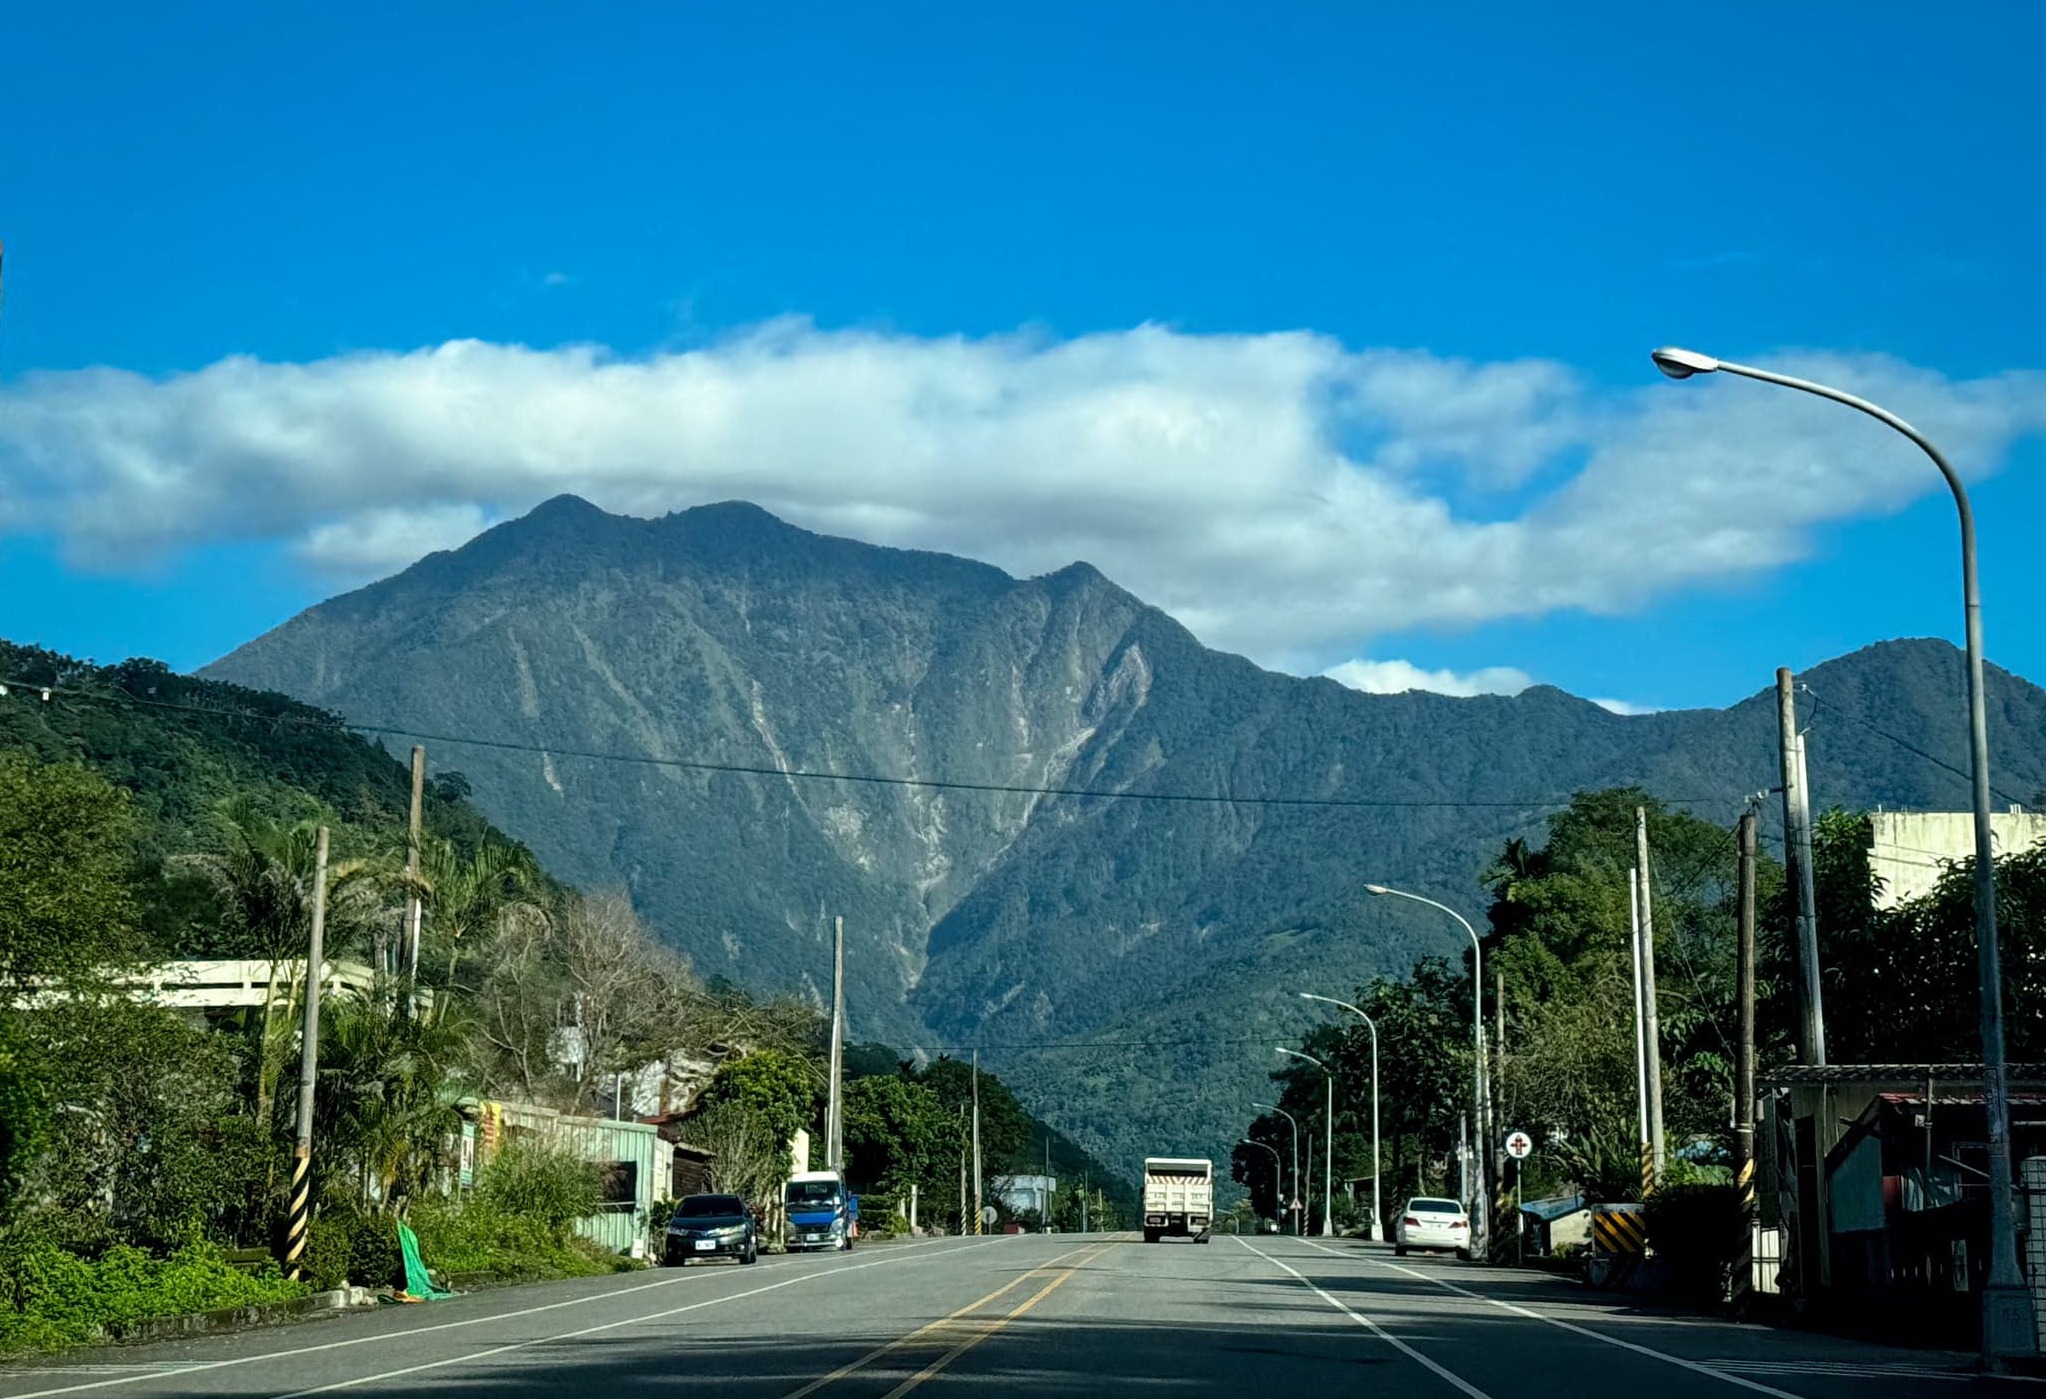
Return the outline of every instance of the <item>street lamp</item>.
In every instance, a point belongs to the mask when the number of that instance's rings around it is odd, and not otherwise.
[[[1323,1237],[1333,1236],[1332,1203],[1332,1166],[1333,1090],[1334,1074],[1329,1065],[1310,1055],[1280,1046],[1275,1046],[1277,1053],[1313,1064],[1324,1072],[1327,1095],[1325,1114],[1324,1194]]]
[[[1478,1152],[1477,1188],[1473,1211],[1473,1246],[1482,1258],[1489,1243],[1489,1178],[1491,1127],[1489,1121],[1483,1011],[1482,948],[1478,933],[1467,920],[1446,905],[1419,895],[1377,884],[1365,884],[1366,892],[1374,896],[1399,897],[1426,905],[1448,915],[1466,931],[1473,944],[1474,1055],[1475,1061],[1474,1086]]]
[[[2000,963],[1996,917],[1981,610],[1973,511],[1960,476],[1935,445],[1903,419],[1862,398],[1815,382],[1731,362],[1674,346],[1653,350],[1652,358],[1662,373],[1675,380],[1720,371],[1802,391],[1846,405],[1883,422],[1919,447],[1940,471],[1954,496],[1960,531],[1975,853],[1974,900],[1978,934],[1979,1008],[1991,1192],[1991,1263],[1984,1291],[1983,1352],[1992,1365],[2003,1357],[2032,1355],[2038,1351],[2031,1302],[2017,1259]]]
[[[1292,1177],[1293,1183],[1292,1198],[1296,1204],[1300,1196],[1299,1161],[1299,1130],[1297,1121],[1291,1113],[1276,1104],[1255,1103],[1251,1106],[1277,1113],[1287,1119],[1292,1129]],[[1304,1231],[1304,1225],[1300,1215],[1289,1209],[1296,1226],[1296,1235]]]
[[[1258,1147],[1271,1153],[1274,1158],[1275,1184],[1275,1196],[1283,1196],[1283,1166],[1277,1150],[1268,1144],[1246,1137],[1239,1138],[1239,1144]],[[1283,1209],[1283,1200],[1280,1205]]]
[[[1373,1018],[1356,1005],[1324,996],[1303,992],[1298,994],[1304,999],[1331,1004],[1352,1012],[1363,1020],[1370,1032],[1372,1051],[1372,1150],[1374,1190],[1371,1238],[1375,1241],[1383,1240],[1379,1150],[1380,1134],[1379,1067],[1378,1036]]]

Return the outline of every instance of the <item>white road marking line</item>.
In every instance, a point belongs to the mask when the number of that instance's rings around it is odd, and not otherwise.
[[[1330,1305],[1340,1311],[1409,1358],[1415,1361],[1471,1399],[1492,1399],[1483,1391],[1478,1389],[1435,1361],[1388,1332],[1372,1319],[1359,1313],[1323,1289],[1288,1263],[1245,1242],[1240,1235],[1231,1235],[1239,1244],[1254,1254],[1293,1276]]]
[[[362,1345],[400,1342],[409,1337],[495,1323],[632,1295],[657,1288],[671,1286],[690,1278],[716,1277],[720,1274],[679,1269],[675,1275],[628,1287],[511,1311],[241,1357],[123,1375],[115,1378],[6,1395],[3,1399],[35,1399],[131,1384],[147,1379],[167,1379],[216,1370],[337,1350]],[[790,1282],[809,1280],[919,1257],[941,1257],[1002,1241],[1010,1236],[993,1236],[955,1247],[939,1248],[909,1246],[913,1252],[857,1265],[827,1268],[804,1274]]]
[[[1801,1399],[1789,1392],[1731,1374],[1707,1364],[1688,1360],[1633,1342],[1620,1339],[1501,1300],[1485,1296],[1432,1275],[1374,1257],[1359,1258],[1356,1254],[1334,1249],[1303,1239],[1310,1246],[1333,1256],[1367,1262],[1438,1286],[1458,1295],[1610,1345],[1642,1355],[1742,1388],[1781,1399]]]

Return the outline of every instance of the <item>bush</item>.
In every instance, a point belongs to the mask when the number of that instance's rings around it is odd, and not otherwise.
[[[234,1268],[220,1249],[208,1244],[192,1244],[166,1257],[154,1257],[127,1245],[114,1246],[94,1261],[44,1242],[11,1247],[0,1261],[4,1284],[16,1305],[0,1311],[0,1353],[53,1349],[99,1341],[111,1329],[148,1318],[185,1315],[256,1303],[286,1300],[308,1294],[307,1285],[286,1281],[272,1264],[253,1275]]]
[[[472,1201],[498,1215],[539,1221],[556,1231],[564,1230],[575,1220],[596,1212],[602,1202],[598,1166],[565,1150],[545,1145],[518,1145],[501,1152],[479,1175]]]
[[[390,1217],[342,1210],[321,1212],[310,1222],[303,1261],[306,1273],[316,1290],[330,1290],[350,1284],[373,1288],[403,1284],[402,1260],[395,1223]]]
[[[1678,1184],[1659,1187],[1643,1205],[1650,1245],[1669,1271],[1672,1286],[1685,1296],[1722,1299],[1748,1223],[1737,1186],[1716,1184]]]
[[[479,1196],[460,1206],[435,1202],[419,1206],[406,1220],[418,1236],[422,1261],[432,1270],[447,1277],[482,1276],[503,1280],[590,1276],[628,1269],[633,1265],[572,1234],[568,1228],[531,1215],[507,1212]]]

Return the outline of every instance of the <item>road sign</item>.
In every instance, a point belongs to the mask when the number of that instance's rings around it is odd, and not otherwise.
[[[1530,1155],[1533,1147],[1533,1140],[1526,1132],[1517,1130],[1508,1134],[1505,1143],[1505,1150],[1508,1156],[1516,1160],[1521,1160]]]

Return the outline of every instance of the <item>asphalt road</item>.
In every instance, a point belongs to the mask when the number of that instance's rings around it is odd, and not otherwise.
[[[0,1370],[0,1398],[356,1395],[538,1399],[701,1394],[747,1399],[936,1399],[945,1395],[1349,1395],[1540,1399],[1545,1395],[1883,1397],[2033,1394],[2038,1382],[1975,1377],[1964,1355],[1895,1349],[1643,1309],[1543,1276],[1427,1258],[1397,1259],[1379,1245],[1268,1237],[1145,1245],[1126,1235],[938,1240],[863,1248],[851,1254],[764,1258],[757,1266],[714,1265],[499,1291],[228,1336],[101,1351]]]

